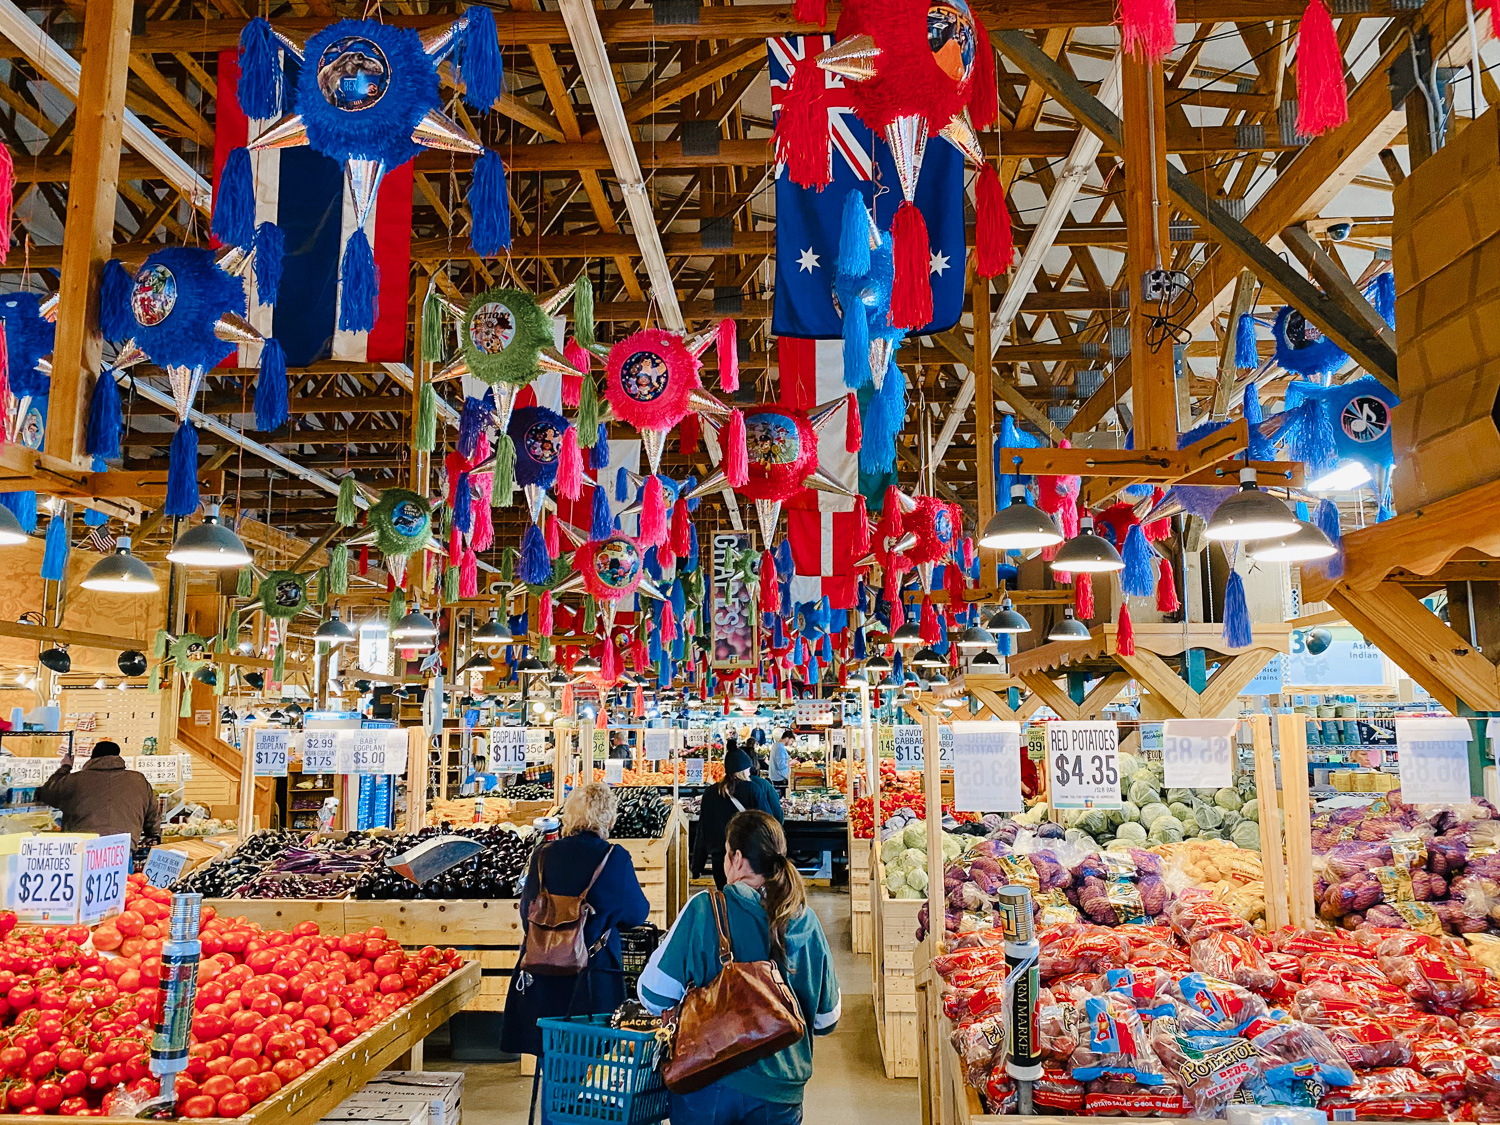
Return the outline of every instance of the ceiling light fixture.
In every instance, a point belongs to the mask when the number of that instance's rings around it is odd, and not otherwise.
[[[158,591],[159,587],[149,566],[130,553],[131,539],[127,536],[117,540],[115,553],[102,558],[94,564],[81,584],[83,588],[102,592],[123,593],[146,593]]]
[[[1054,625],[1048,635],[1048,641],[1085,641],[1091,639],[1091,632],[1087,626],[1075,618],[1072,607],[1066,607],[1064,611],[1064,617]]]
[[[1297,520],[1284,501],[1258,489],[1256,469],[1247,467],[1240,470],[1240,490],[1221,502],[1208,520],[1206,534],[1209,539],[1219,541],[1248,541],[1289,536],[1297,530]]]
[[[166,557],[171,562],[185,566],[205,568],[225,568],[246,566],[251,562],[251,554],[234,531],[220,522],[218,505],[212,505],[202,522],[179,535]]]
[[[1119,553],[1113,545],[1094,532],[1094,519],[1085,515],[1080,521],[1079,534],[1063,543],[1050,564],[1055,571],[1082,573],[1105,573],[1123,570],[1124,563]]]
[[[1289,535],[1275,538],[1258,540],[1249,547],[1250,558],[1258,562],[1306,562],[1330,557],[1336,554],[1338,549],[1324,532],[1312,523],[1299,520],[1295,531]]]
[[[1010,504],[996,513],[987,522],[979,540],[980,547],[1004,550],[1017,550],[1041,548],[1062,542],[1063,537],[1052,518],[1026,500],[1026,490],[1022,484],[1012,485]]]
[[[1011,599],[1007,596],[986,623],[986,628],[994,633],[1017,634],[1031,631],[1031,627],[1027,619],[1014,609]]]

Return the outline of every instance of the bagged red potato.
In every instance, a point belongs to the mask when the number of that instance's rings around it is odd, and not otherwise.
[[[1003,1009],[976,1020],[959,1022],[951,1034],[951,1042],[964,1068],[970,1085],[978,1088],[996,1066],[1003,1067],[1005,1061],[1006,1027]]]
[[[1045,929],[1039,936],[1039,972],[1044,983],[1080,972],[1100,973],[1108,969],[1124,967],[1129,961],[1129,947],[1125,939],[1107,927],[1076,923]]]
[[[1174,1010],[1169,991],[1173,978],[1167,971],[1151,967],[1139,968],[1132,966],[1126,968],[1109,970],[1097,979],[1092,990],[1097,993],[1107,993],[1125,1000],[1132,1005],[1146,1018],[1172,1015]]]
[[[1257,995],[1233,983],[1194,972],[1174,982],[1170,991],[1177,1007],[1176,1019],[1187,1034],[1229,1035],[1239,1034],[1267,1015],[1266,1004]]]
[[[1084,1101],[1086,1114],[1096,1116],[1165,1117],[1186,1117],[1192,1109],[1176,1083],[1169,1077],[1160,1085],[1142,1087],[1120,1079],[1099,1079],[1088,1083]]]
[[[1041,1078],[1033,1083],[1033,1100],[1035,1105],[1067,1114],[1075,1114],[1081,1112],[1084,1106],[1085,1088],[1084,1084],[1071,1076],[1065,1068],[1045,1065]]]
[[[1336,1110],[1352,1110],[1358,1119],[1436,1119],[1446,1116],[1442,1086],[1407,1067],[1378,1069],[1358,1076],[1352,1086],[1335,1089],[1322,1099],[1320,1106],[1332,1116]]]
[[[1018,1091],[1015,1083],[1005,1071],[1004,1066],[996,1066],[982,1082],[973,1084],[982,1088],[988,1113],[994,1115],[1012,1114],[1016,1112],[1019,1099]]]
[[[1490,1055],[1500,1054],[1500,1009],[1478,1009],[1462,1013],[1456,1018],[1468,1044]]]
[[[1309,954],[1330,954],[1356,960],[1374,960],[1373,950],[1369,950],[1350,939],[1348,935],[1331,931],[1303,929],[1287,926],[1275,935],[1276,947],[1280,950],[1300,957]]]
[[[1279,979],[1250,941],[1238,934],[1220,930],[1204,930],[1189,946],[1191,964],[1194,971],[1261,993],[1268,993],[1277,987]]]
[[[1405,1066],[1412,1060],[1409,1043],[1395,1033],[1376,1016],[1351,1014],[1323,1029],[1329,1040],[1344,1056],[1352,1067],[1358,1070]]]
[[[1454,1100],[1464,1096],[1466,1075],[1475,1068],[1488,1072],[1492,1066],[1490,1057],[1475,1048],[1448,1038],[1426,1037],[1415,1041],[1412,1046],[1412,1068],[1441,1087],[1447,1099]],[[1495,1093],[1500,1096],[1500,1087],[1496,1087]]]
[[[1183,1096],[1192,1106],[1192,1115],[1197,1118],[1215,1118],[1243,1086],[1259,1083],[1271,1062],[1251,1041],[1240,1037],[1189,1036],[1173,1017],[1152,1020],[1150,1032],[1152,1048],[1169,1074],[1181,1081]]]
[[[1254,927],[1239,915],[1220,903],[1206,897],[1188,896],[1179,900],[1170,911],[1170,921],[1175,932],[1189,945],[1198,940],[1211,934],[1226,933],[1249,939],[1255,935]]]
[[[1101,1078],[1118,1078],[1142,1085],[1158,1086],[1167,1080],[1161,1064],[1150,1046],[1141,1015],[1131,1003],[1114,994],[1090,995],[1077,1005],[1080,1041],[1071,1059],[1073,1076],[1083,1082]]]
[[[1445,952],[1426,950],[1417,950],[1407,954],[1382,954],[1379,959],[1380,967],[1392,982],[1402,988],[1413,1001],[1433,1011],[1453,1015],[1472,1004],[1479,993],[1484,971],[1473,961],[1464,962]]]

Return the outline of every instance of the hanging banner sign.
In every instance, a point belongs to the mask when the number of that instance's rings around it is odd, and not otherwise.
[[[952,725],[955,808],[963,811],[1008,813],[1024,811],[1021,786],[1021,729],[1019,723],[1002,721],[957,721]]]
[[[1092,808],[1117,809],[1122,807],[1118,752],[1118,728],[1115,722],[1093,721],[1074,722],[1056,721],[1046,724],[1050,773],[1051,802],[1054,808],[1065,809]]]
[[[1394,720],[1402,798],[1408,804],[1468,804],[1472,799],[1469,754],[1468,746],[1472,733],[1471,723],[1459,718],[1399,718]]]
[[[663,728],[648,728],[643,733],[644,755],[647,760],[657,761],[665,760],[670,756],[671,742],[671,730]]]
[[[519,727],[490,728],[489,755],[490,772],[499,773],[516,773],[525,771],[527,754],[527,730]]]
[[[1164,783],[1168,788],[1225,788],[1233,785],[1238,719],[1192,719],[1166,720],[1162,725],[1162,756]]]
[[[753,667],[756,662],[756,645],[758,622],[754,596],[741,563],[752,549],[750,533],[746,532],[715,533],[712,537],[712,561],[711,621],[712,629],[711,665],[716,669]]]
[[[253,774],[258,777],[287,777],[289,750],[292,734],[289,730],[259,729],[253,732]]]

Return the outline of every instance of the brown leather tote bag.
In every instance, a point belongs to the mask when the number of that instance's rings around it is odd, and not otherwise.
[[[545,860],[550,848],[549,844],[538,857],[537,876],[539,884],[538,893],[528,909],[525,946],[517,968],[541,976],[566,976],[579,974],[588,968],[590,954],[585,937],[587,923],[595,911],[586,899],[614,849],[611,845],[581,894],[577,896],[556,895],[547,890],[544,873]]]
[[[709,892],[719,939],[720,971],[712,981],[696,987],[690,983],[681,1002],[667,1013],[664,1022],[670,1044],[662,1065],[663,1079],[670,1092],[689,1094],[794,1044],[805,1035],[805,1025],[797,999],[774,961],[736,962],[729,936],[727,905],[721,891]]]

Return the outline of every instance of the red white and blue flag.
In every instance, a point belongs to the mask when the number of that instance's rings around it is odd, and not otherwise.
[[[256,223],[272,221],[283,230],[285,249],[283,276],[275,309],[258,303],[252,290],[249,319],[261,333],[281,341],[289,366],[300,367],[326,358],[356,362],[394,362],[406,359],[410,296],[410,243],[412,232],[413,170],[411,162],[386,172],[366,227],[380,281],[376,321],[370,332],[349,332],[337,328],[342,249],[354,226],[353,204],[342,165],[308,146],[250,151],[256,194]],[[238,52],[220,51],[214,171],[215,189],[230,151],[245,145],[274,122],[247,119],[237,99]],[[237,364],[252,367],[258,362],[259,345],[241,348]],[[288,85],[295,84],[295,60],[288,59]]]
[[[890,148],[859,120],[851,105],[837,98],[828,111],[833,180],[821,191],[796,185],[785,168],[779,170],[776,182],[776,263],[772,334],[833,340],[842,336],[842,324],[832,296],[844,202],[850,189],[860,189],[873,204],[878,227],[887,231],[902,198]],[[965,257],[964,159],[947,141],[927,144],[915,200],[926,222],[931,250],[930,263],[934,320],[917,335],[948,330],[958,322],[964,305]],[[778,37],[767,40],[773,114],[778,113],[796,64],[808,50],[816,55],[833,43],[832,35]],[[826,88],[844,91],[844,78],[822,71]]]

